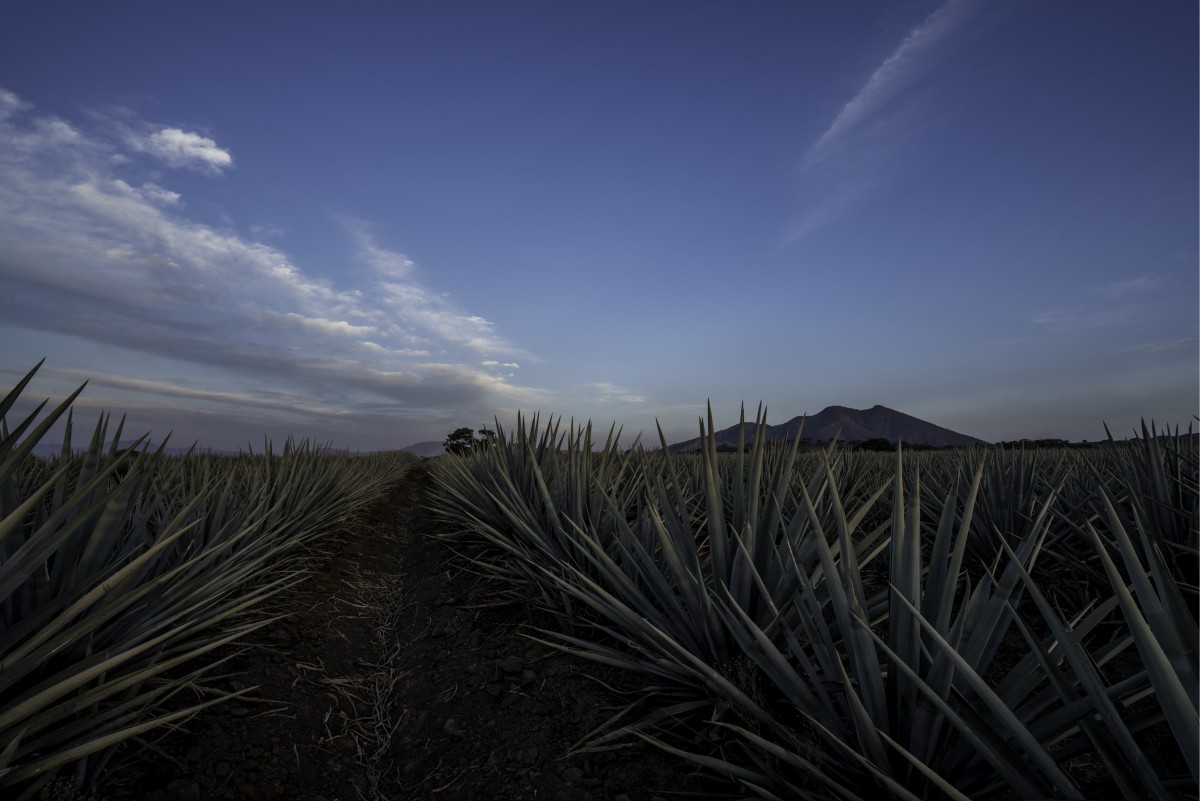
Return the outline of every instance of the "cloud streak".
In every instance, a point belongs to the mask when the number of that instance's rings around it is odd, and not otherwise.
[[[519,385],[478,363],[482,356],[515,370],[515,358],[526,354],[502,337],[490,320],[462,309],[418,280],[416,264],[402,254],[380,246],[362,222],[345,226],[356,257],[370,270],[366,283],[346,287],[309,274],[283,249],[190,219],[181,193],[156,181],[141,180],[138,161],[150,158],[214,175],[233,166],[232,156],[212,140],[177,128],[163,128],[133,140],[126,132],[140,125],[129,121],[114,135],[77,129],[0,88],[0,317],[6,325],[67,336],[227,373],[249,388],[268,382],[295,395],[289,405],[315,416],[331,413],[329,403],[419,417],[444,417],[461,413],[486,420],[501,404],[535,405],[546,393]],[[254,393],[236,389],[221,396],[193,392],[183,400],[269,408],[248,400]],[[128,374],[121,390],[166,398],[155,377]],[[113,373],[105,380],[114,387],[123,377]]]
[[[1032,320],[1035,324],[1062,329],[1086,329],[1107,326],[1146,314],[1146,296],[1159,290],[1161,286],[1159,279],[1149,275],[1139,275],[1086,288],[1085,292],[1092,299],[1087,305],[1045,310],[1034,315]],[[1139,349],[1155,349],[1148,346],[1139,346]]]
[[[925,66],[930,51],[958,25],[967,4],[966,0],[949,0],[929,15],[909,33],[896,49],[874,70],[864,85],[841,109],[831,124],[808,150],[803,161],[805,169],[816,166],[827,152],[835,148],[839,141],[880,111],[917,77]]]
[[[647,399],[646,397],[626,388],[618,386],[608,382],[593,382],[584,385],[585,389],[591,396],[593,401],[597,403],[629,403],[633,404],[644,403]]]
[[[1133,353],[1137,352],[1154,353],[1169,351],[1184,348],[1196,349],[1198,345],[1198,339],[1195,337],[1189,337],[1166,342],[1151,342],[1117,350],[1116,353]]]
[[[1082,309],[1065,310],[1059,309],[1043,311],[1033,317],[1033,322],[1040,325],[1069,329],[1075,329],[1097,327],[1109,325],[1128,317],[1132,310],[1129,306],[1117,308],[1080,310]]]
[[[1152,276],[1142,275],[1133,278],[1115,281],[1095,288],[1093,291],[1108,300],[1114,300],[1127,298],[1131,296],[1154,291],[1161,287],[1161,282]]]
[[[830,124],[808,148],[801,159],[802,211],[785,236],[786,243],[793,242],[849,213],[890,177],[896,151],[905,146],[913,125],[911,110],[896,109],[906,91],[930,68],[939,45],[962,24],[975,0],[947,0],[910,31],[894,50],[875,68],[862,86],[839,110]]]

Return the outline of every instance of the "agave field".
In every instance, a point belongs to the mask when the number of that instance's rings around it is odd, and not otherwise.
[[[356,458],[290,440],[279,454],[269,447],[236,458],[204,455],[170,456],[140,445],[120,449],[121,427],[102,417],[82,448],[72,445],[71,397],[44,414],[46,403],[18,422],[8,417],[37,367],[0,401],[0,797],[30,799],[54,776],[65,771],[79,787],[88,786],[104,768],[118,744],[238,694],[222,693],[183,705],[175,697],[228,659],[228,645],[272,621],[263,611],[263,602],[306,576],[304,553],[401,478],[413,462],[406,454]],[[62,451],[56,458],[37,458],[31,453],[50,427],[65,421]]]
[[[700,430],[706,446],[698,456],[617,447],[613,431],[599,444],[590,429],[522,419],[488,448],[436,461],[433,506],[449,527],[444,535],[520,593],[534,593],[554,615],[555,627],[534,634],[542,643],[629,671],[654,705],[615,719],[588,747],[605,750],[637,737],[739,782],[751,796],[772,799],[1195,798],[1199,773],[1197,591],[1200,454],[1195,437],[1143,429],[1139,437],[1088,450],[861,453],[834,445],[815,453],[745,441],[737,454],[717,454],[711,415]]]
[[[1144,429],[1132,439],[1086,450],[1007,451],[990,448],[935,452],[864,453],[835,444],[815,452],[745,440],[736,454],[717,453],[711,414],[700,426],[705,445],[699,455],[617,446],[618,433],[594,442],[592,429],[522,418],[483,447],[431,461],[430,511],[441,521],[440,536],[519,599],[539,598],[553,624],[529,632],[538,643],[621,670],[640,696],[580,745],[593,753],[649,743],[766,799],[989,799],[1196,798],[1200,759],[1197,596],[1200,456],[1196,437]],[[72,440],[71,398],[16,419],[12,413],[37,368],[0,400],[0,797],[31,800],[56,776],[85,789],[106,771],[125,743],[246,691],[212,689],[241,639],[274,621],[269,600],[307,578],[314,550],[414,470],[406,454],[355,457],[297,442],[236,456],[172,455],[141,440],[122,448],[122,426],[102,417],[83,442]],[[35,457],[34,448],[56,424],[66,433],[56,458]]]

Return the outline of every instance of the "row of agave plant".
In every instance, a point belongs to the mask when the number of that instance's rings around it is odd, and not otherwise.
[[[199,677],[211,673],[237,649],[223,648],[271,621],[263,602],[306,576],[306,553],[353,514],[382,495],[413,463],[402,456],[354,458],[290,440],[279,455],[267,443],[263,453],[234,457],[203,455],[167,456],[162,445],[152,452],[141,438],[131,447],[120,447],[121,424],[109,435],[109,419],[102,416],[85,448],[72,447],[71,406],[79,391],[43,415],[46,402],[10,427],[7,419],[37,367],[0,400],[0,796],[19,799],[32,798],[56,775],[69,776],[79,788],[93,785],[113,756],[117,745],[242,693],[197,692]],[[65,424],[61,454],[53,459],[33,456],[34,448],[56,422]]]
[[[658,449],[620,450],[614,432],[597,444],[590,428],[520,419],[511,435],[498,425],[497,443],[463,457],[443,457],[436,466],[434,508],[449,524],[443,536],[474,546],[475,561],[539,596],[558,621],[535,637],[564,650],[635,672],[656,708],[593,739],[591,748],[615,747],[634,735],[731,778],[755,796],[770,799],[1195,797],[1198,776],[1197,563],[1200,458],[1194,436],[1144,436],[1090,451],[1001,451],[985,448],[936,453],[867,454],[834,445],[815,453],[745,441],[737,454],[717,454],[710,410],[699,457]]]

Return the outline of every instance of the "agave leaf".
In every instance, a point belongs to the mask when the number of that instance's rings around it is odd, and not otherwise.
[[[880,667],[869,633],[852,625],[853,615],[864,613],[860,580],[857,575],[843,508],[834,488],[830,485],[831,499],[839,528],[840,564],[836,563],[806,488],[801,485],[804,502],[810,518],[820,561],[826,579],[823,585],[828,591],[835,616],[859,690],[847,695],[847,702],[852,712],[873,722],[869,727],[858,726],[855,730],[861,745],[877,763],[886,763],[886,753],[875,729],[889,727]],[[830,664],[837,669],[832,675],[842,675],[843,686],[850,689],[850,682],[840,658],[830,658]],[[827,457],[824,466],[829,485],[834,483]],[[850,584],[849,591],[842,581]],[[859,700],[859,693],[866,697]]]
[[[10,786],[19,782],[51,773],[64,765],[98,752],[155,728],[194,715],[200,711],[216,704],[242,696],[256,688],[248,688],[181,710],[99,737],[79,746],[42,758],[35,762],[16,769],[0,777],[0,785]],[[22,795],[18,799],[27,798]]]
[[[958,732],[970,749],[970,753],[988,762],[1008,784],[1026,798],[1045,798],[1045,791],[1031,779],[1030,767],[1021,758],[1023,749],[1011,745],[996,732],[993,726],[971,710],[970,705],[960,701],[952,706],[943,695],[923,680],[917,672],[897,658],[878,635],[874,635],[881,651],[895,660],[896,667],[907,675],[926,701],[940,712],[944,720]],[[1076,791],[1069,789],[1065,791],[1061,787],[1070,787],[1071,782],[1063,775],[1058,792],[1068,798],[1081,798]],[[959,764],[952,752],[943,756],[943,761],[952,764]]]
[[[1163,649],[1171,645],[1173,629],[1164,623],[1160,629],[1153,628],[1128,590],[1099,536],[1088,523],[1087,529],[1091,534],[1097,551],[1120,605],[1175,739],[1178,743],[1194,780],[1200,782],[1200,713],[1192,701],[1177,667],[1183,659],[1174,659]],[[1138,594],[1145,600],[1151,600],[1150,594]],[[1131,574],[1136,574],[1136,570],[1130,569]]]
[[[3,751],[0,751],[0,778],[10,771],[9,767],[23,739],[28,731],[28,726],[14,735],[5,747]]]
[[[32,380],[34,376],[44,363],[45,359],[43,358],[30,370],[25,375],[0,401],[0,419],[6,418],[8,413],[24,390]],[[8,432],[5,432],[5,440],[9,437]]]
[[[195,660],[199,657],[275,622],[279,618],[271,618],[246,627],[241,627],[226,636],[215,638],[208,642],[201,641],[179,654],[160,662],[152,662],[148,667],[120,676],[114,680],[107,680],[97,686],[54,706],[46,706],[29,720],[35,731],[49,730],[60,736],[66,734],[62,721],[114,695],[136,687],[149,679],[181,665]],[[186,623],[171,632],[178,637],[193,634],[218,621],[214,620],[197,625]],[[183,686],[183,682],[170,682],[167,688]]]
[[[955,801],[972,801],[969,797],[965,795],[924,762],[883,731],[880,731],[880,736],[932,784],[949,798]]]
[[[162,538],[144,553],[89,590],[57,616],[54,623],[43,627],[22,644],[8,651],[0,661],[0,691],[12,681],[5,675],[13,665],[52,637],[75,617],[96,601],[117,587],[123,579],[139,570],[143,564],[153,559],[162,551],[194,527],[194,522]]]
[[[1099,489],[1111,530],[1115,538],[1138,599],[1138,605],[1157,641],[1161,643],[1174,671],[1183,678],[1192,709],[1200,706],[1195,621],[1174,580],[1162,562],[1161,554],[1143,534],[1143,541],[1151,570],[1146,570],[1115,509],[1107,488],[1101,485]],[[1101,558],[1107,568],[1108,561],[1107,551],[1102,548]],[[1092,530],[1093,541],[1098,541]]]
[[[920,523],[920,474],[918,468],[914,474],[911,494],[912,502],[906,523],[905,516],[905,497],[902,447],[897,446],[892,513],[891,558],[891,588],[914,604],[922,602]],[[920,669],[923,659],[919,628],[912,619],[893,603],[888,619],[889,627],[889,643],[906,663]],[[918,693],[899,672],[889,670],[887,683],[889,719],[894,721],[915,720]],[[898,730],[901,744],[907,749],[911,744],[907,730]],[[885,725],[883,731],[891,730]]]
[[[20,437],[46,404],[39,405],[29,417],[0,442],[0,454],[3,458],[0,462],[0,483],[7,481],[19,465],[32,453],[33,449],[44,435],[70,406],[86,386],[86,382],[54,408],[16,447],[12,443]],[[16,390],[10,391],[9,396],[15,400]]]
[[[996,724],[1051,783],[1055,791],[1069,798],[1081,798],[1073,783],[1058,767],[1053,759],[1002,699],[987,685],[970,664],[902,595],[896,594],[896,599],[908,609],[925,633],[954,664],[959,676],[994,718]],[[895,661],[896,666],[905,672],[927,699],[937,705],[962,734],[975,740],[991,733],[965,725],[928,685],[860,620],[860,625],[875,641],[877,646]],[[1028,794],[1030,789],[1026,780],[1020,778],[1022,772],[1004,764],[996,747],[986,747],[981,740],[975,744],[982,755],[999,769],[1004,765],[1007,779],[1019,787],[1025,786],[1022,792]]]
[[[732,724],[717,724],[736,731],[744,738],[780,759],[802,769],[821,782],[825,788],[833,791],[844,798],[855,799],[862,797],[852,790],[834,779],[828,771],[821,770],[819,766],[788,751],[749,730]],[[892,798],[908,801],[919,801],[919,797],[873,763],[851,750],[847,750],[847,754],[866,773],[888,789]],[[821,799],[825,796],[814,796]],[[800,789],[793,786],[793,790]]]
[[[639,731],[633,731],[635,735],[644,741],[667,752],[683,758],[694,763],[734,778],[750,781],[762,781],[763,777],[759,774],[725,760],[680,750],[664,742]]]

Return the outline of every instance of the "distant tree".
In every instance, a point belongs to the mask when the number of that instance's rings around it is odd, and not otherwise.
[[[450,434],[443,442],[443,446],[446,452],[455,455],[465,455],[473,451],[490,447],[495,445],[497,441],[497,436],[495,432],[484,427],[478,430],[479,437],[477,439],[469,427],[460,427]]]
[[[1009,441],[1001,441],[996,444],[1002,449],[1008,450],[1015,449],[1024,449],[1029,450],[1041,448],[1061,448],[1068,447],[1072,444],[1065,439],[1053,438],[1034,439],[1022,438],[1024,439]]]
[[[473,450],[475,446],[475,439],[472,430],[467,427],[460,427],[446,437],[443,443],[446,452],[455,455],[465,455]]]
[[[886,452],[895,450],[895,445],[890,440],[880,437],[860,441],[855,448],[859,450]]]
[[[486,428],[482,428],[478,430],[479,438],[475,443],[475,447],[479,448],[495,446],[497,440],[497,436],[495,432]]]

